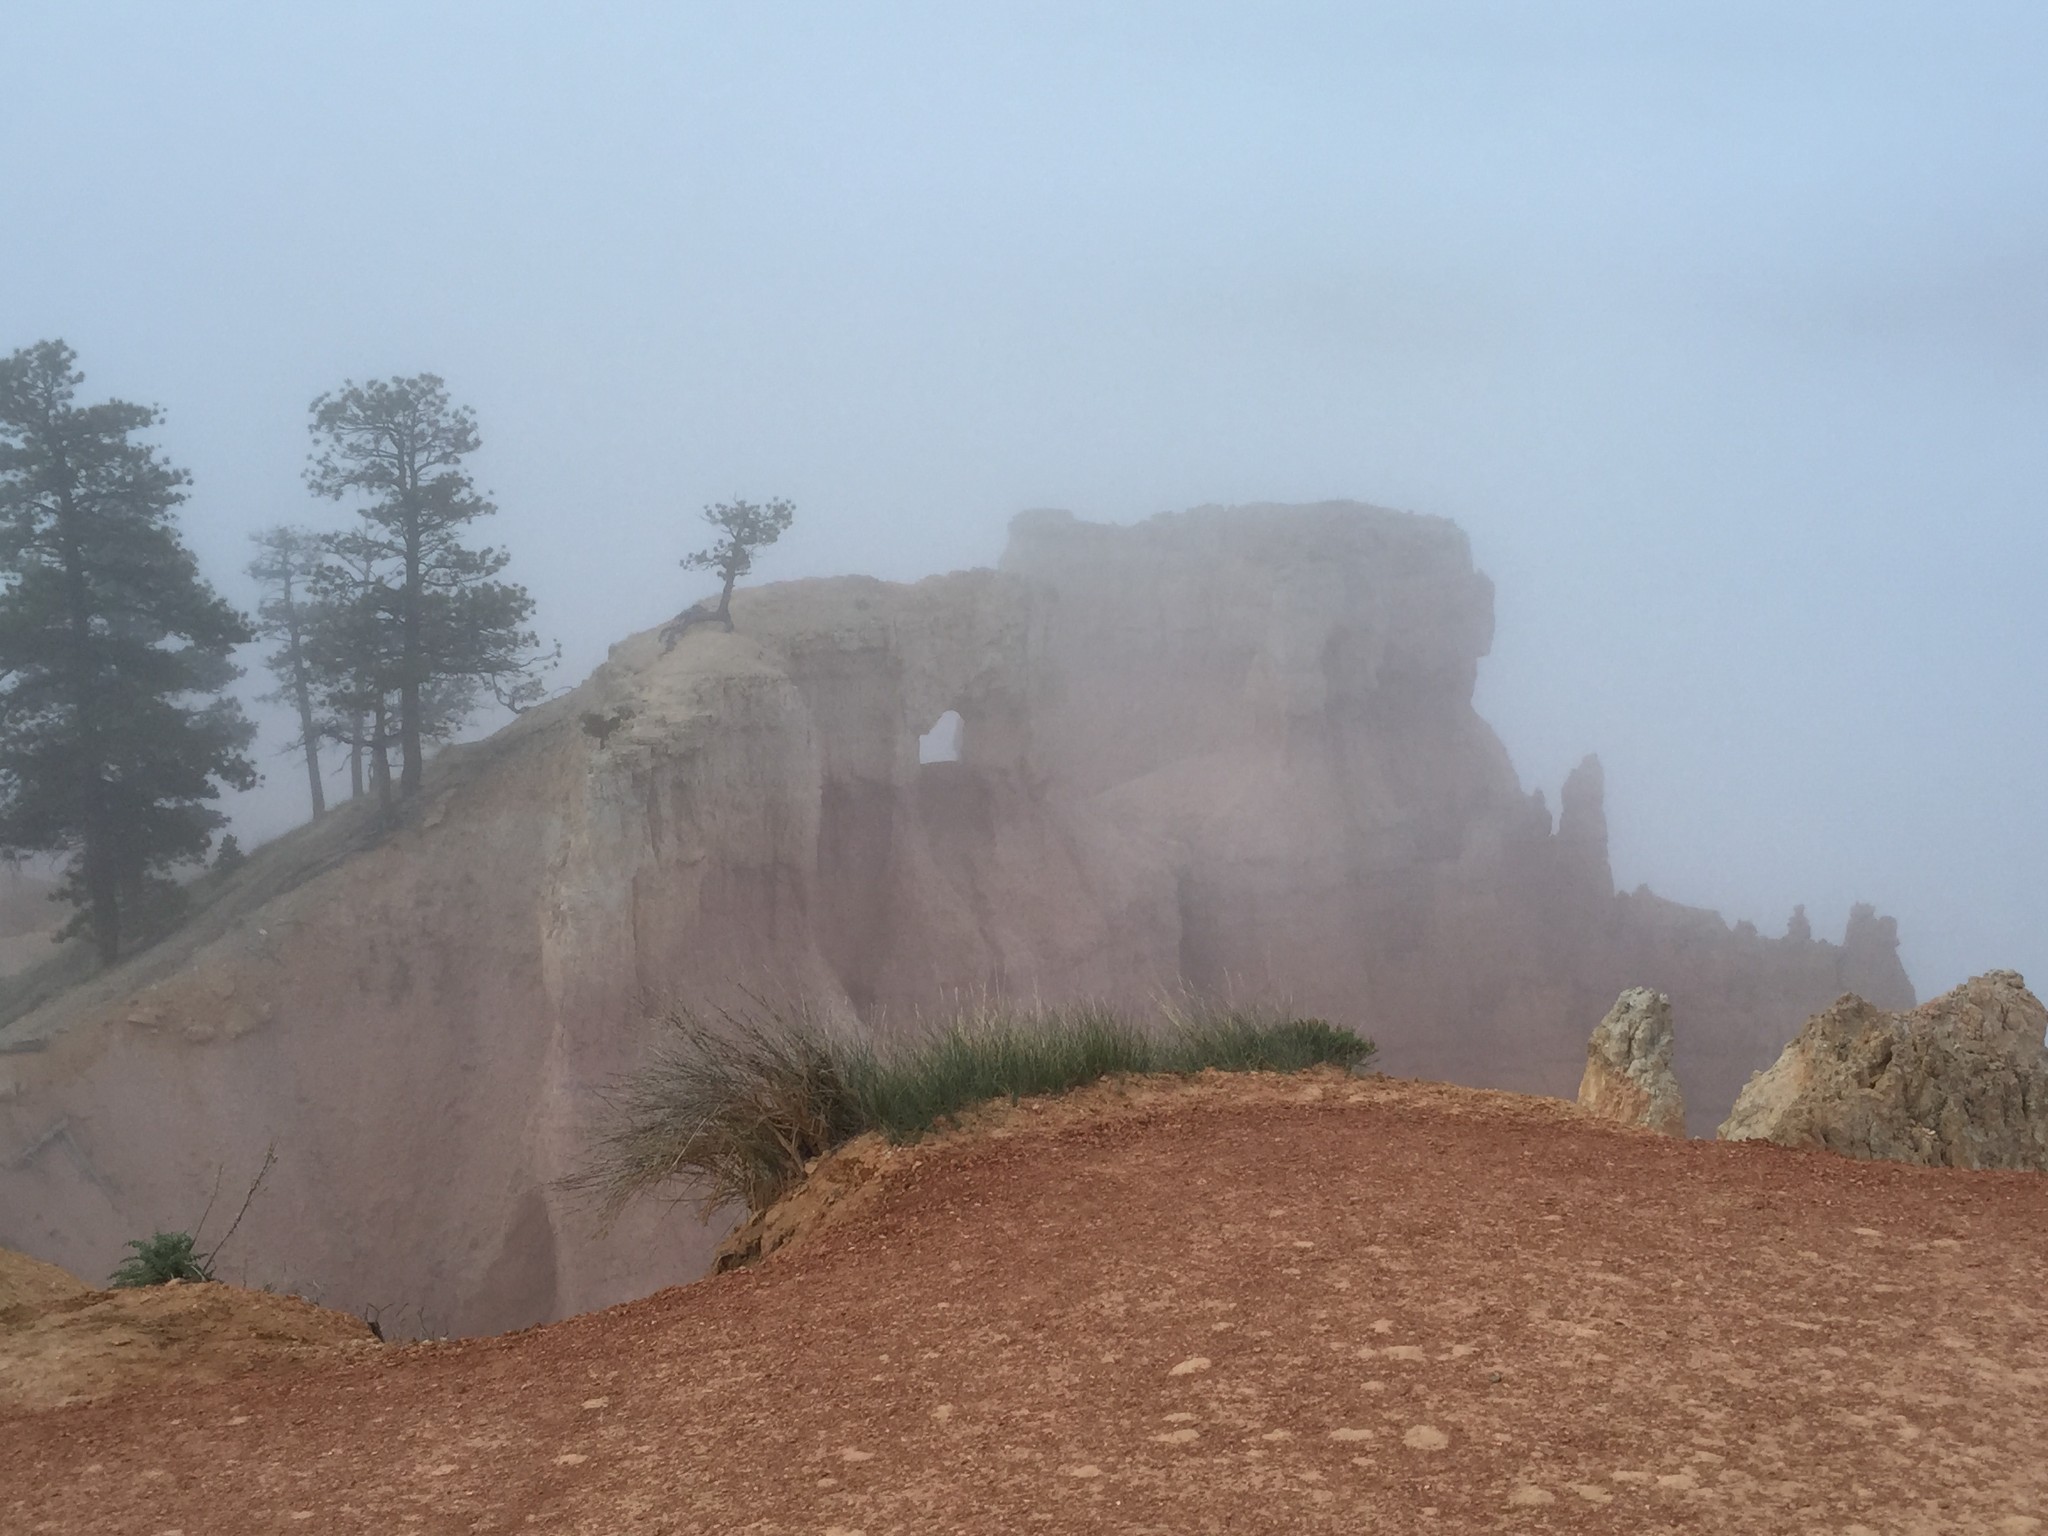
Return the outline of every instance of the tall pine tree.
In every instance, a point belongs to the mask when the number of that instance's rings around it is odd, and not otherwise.
[[[476,488],[462,462],[481,445],[473,412],[452,403],[441,379],[425,374],[345,386],[313,402],[310,429],[316,446],[305,478],[313,493],[339,500],[358,497],[359,529],[329,544],[351,541],[348,563],[362,574],[355,616],[368,622],[350,669],[359,680],[374,671],[375,687],[355,690],[360,708],[381,715],[385,688],[395,696],[402,794],[417,792],[423,768],[424,743],[458,728],[485,687],[503,704],[518,709],[540,695],[538,673],[551,659],[536,652],[536,635],[525,627],[534,606],[524,587],[495,580],[510,558],[502,549],[468,547],[460,541],[468,524],[497,510]]]
[[[107,963],[157,902],[176,893],[168,871],[203,857],[225,818],[213,805],[223,784],[249,788],[257,777],[244,752],[254,732],[224,688],[239,675],[231,650],[252,638],[251,626],[204,582],[173,521],[189,478],[135,436],[161,420],[157,409],[115,400],[80,407],[75,355],[62,341],[45,341],[0,360],[0,849],[70,855],[60,895],[80,908],[65,933],[88,932]]]
[[[306,649],[319,710],[319,733],[349,746],[353,793],[361,795],[366,765],[370,786],[383,806],[390,808],[394,789],[389,753],[401,744],[401,678],[405,667],[401,571],[383,539],[367,526],[344,532],[319,535],[319,561],[311,577]],[[421,740],[432,744],[447,740],[474,714],[479,686],[473,678],[436,672],[420,688],[418,717]]]

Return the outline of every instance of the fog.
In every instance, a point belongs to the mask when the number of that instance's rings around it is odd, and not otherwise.
[[[480,415],[497,526],[572,684],[624,633],[661,622],[707,587],[677,566],[710,499],[790,496],[799,518],[753,579],[863,571],[897,578],[994,560],[1012,512],[1041,505],[1119,521],[1204,502],[1350,497],[1458,519],[1500,595],[1479,701],[1529,785],[1549,791],[1586,750],[1605,760],[1617,877],[1779,932],[1796,902],[1832,937],[1855,899],[1894,913],[1923,996],[1995,964],[2048,974],[2048,734],[2038,585],[2048,544],[2048,12],[2035,4],[1350,4],[1323,6],[132,6],[11,1],[0,16],[0,351],[60,335],[79,351],[89,400],[115,393],[166,407],[159,443],[196,478],[184,523],[208,575],[247,607],[247,533],[275,521],[339,522],[302,488],[307,402],[344,380],[434,370]],[[275,834],[305,814],[284,717],[264,712],[266,785],[234,806],[245,839]]]

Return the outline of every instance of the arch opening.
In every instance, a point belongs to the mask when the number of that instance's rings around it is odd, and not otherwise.
[[[921,765],[940,762],[956,762],[960,760],[963,723],[960,714],[955,710],[946,710],[930,729],[918,738],[918,760]]]

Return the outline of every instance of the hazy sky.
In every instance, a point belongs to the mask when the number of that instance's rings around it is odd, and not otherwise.
[[[1350,497],[1457,518],[1499,589],[1498,638],[1479,697],[1529,785],[1549,791],[1585,750],[1606,761],[1617,877],[1778,930],[1795,901],[1833,934],[1855,898],[1896,914],[1923,995],[1995,964],[2048,973],[2048,682],[2041,603],[2048,527],[2048,5],[2023,3],[1557,3],[721,5],[0,3],[0,350],[59,334],[80,352],[92,399],[113,392],[166,406],[162,445],[197,478],[187,532],[219,586],[248,604],[246,532],[273,521],[336,519],[301,488],[307,401],[344,379],[432,369],[481,414],[480,478],[573,682],[623,633],[661,621],[704,588],[675,566],[710,498],[792,496],[800,520],[756,574],[919,573],[994,560],[1010,513],[1047,504],[1117,521],[1208,501]],[[272,757],[243,825],[272,832],[303,812],[292,762]]]

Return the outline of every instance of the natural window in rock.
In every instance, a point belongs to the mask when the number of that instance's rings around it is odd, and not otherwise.
[[[919,763],[952,762],[960,760],[962,721],[957,711],[950,710],[941,715],[933,727],[919,738]]]

